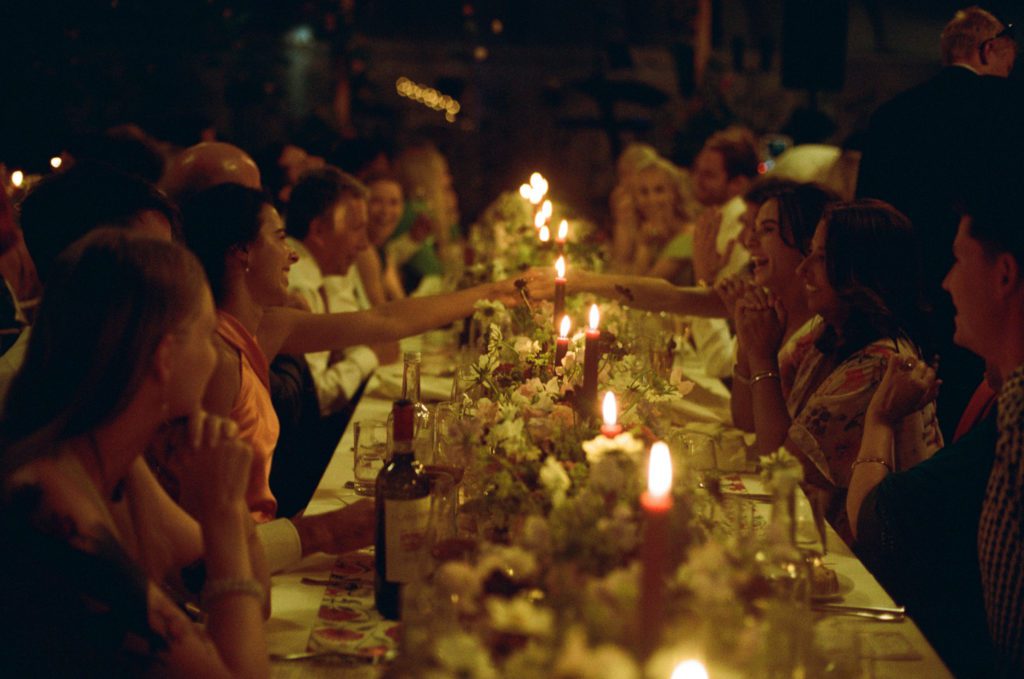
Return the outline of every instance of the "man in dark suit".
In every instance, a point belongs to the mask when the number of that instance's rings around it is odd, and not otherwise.
[[[940,286],[952,263],[951,247],[958,223],[957,201],[1024,165],[1018,101],[1008,79],[1018,50],[1010,27],[982,8],[972,7],[958,11],[941,34],[943,68],[936,76],[883,104],[871,118],[858,177],[857,196],[883,199],[909,215],[917,232],[922,261],[924,301],[933,310],[921,335],[926,351],[940,353],[943,385],[938,404],[939,420],[947,439],[984,371],[978,358],[952,344],[954,308]]]

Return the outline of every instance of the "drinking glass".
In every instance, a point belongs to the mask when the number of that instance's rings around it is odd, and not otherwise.
[[[377,476],[386,461],[389,442],[389,430],[386,422],[375,420],[365,420],[354,423],[354,441],[353,445],[354,459],[354,487],[357,494],[365,496],[373,496]]]

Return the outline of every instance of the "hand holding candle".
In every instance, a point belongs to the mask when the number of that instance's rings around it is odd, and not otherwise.
[[[608,438],[614,438],[621,433],[623,429],[621,425],[617,424],[617,404],[613,392],[607,390],[602,403],[603,424],[600,430],[603,435]]]
[[[561,321],[559,335],[556,341],[556,347],[554,363],[556,368],[561,365],[564,358],[567,352],[569,341],[568,335],[570,330],[571,324],[569,316],[563,315]]]

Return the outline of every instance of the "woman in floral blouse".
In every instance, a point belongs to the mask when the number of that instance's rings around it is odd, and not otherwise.
[[[780,301],[763,290],[751,290],[737,306],[737,333],[740,346],[748,358],[757,449],[764,454],[783,445],[803,460],[809,486],[821,492],[827,503],[826,515],[843,538],[849,540],[850,532],[844,506],[845,493],[861,439],[866,409],[892,355],[899,354],[915,360],[921,357],[912,335],[919,321],[918,279],[912,228],[906,217],[882,201],[864,200],[832,205],[815,230],[811,251],[797,271],[804,283],[808,307],[824,319],[811,348],[800,360],[792,390],[784,397],[779,378],[778,352],[788,313]],[[932,403],[904,420],[895,445],[895,468],[906,469],[929,456],[943,445]]]

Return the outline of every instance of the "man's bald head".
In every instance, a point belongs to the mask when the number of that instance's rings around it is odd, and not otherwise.
[[[231,183],[238,184],[257,190],[261,188],[261,181],[258,167],[251,157],[239,147],[222,142],[202,142],[184,150],[170,161],[161,183],[162,188],[173,198],[180,201],[187,196],[221,184]]]

